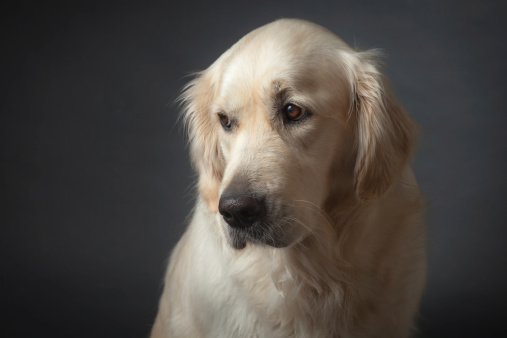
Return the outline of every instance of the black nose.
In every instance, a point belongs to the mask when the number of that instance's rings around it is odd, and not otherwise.
[[[219,211],[225,220],[231,227],[240,228],[245,228],[250,226],[262,216],[263,204],[261,200],[254,197],[242,195],[222,195],[219,202]]]

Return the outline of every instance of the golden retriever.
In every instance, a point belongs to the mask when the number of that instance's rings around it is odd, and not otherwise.
[[[416,133],[415,124],[392,93],[379,65],[377,51],[356,51],[331,32],[315,24],[295,19],[282,19],[259,28],[246,35],[189,83],[182,94],[183,116],[188,128],[191,157],[199,176],[197,201],[190,225],[172,253],[152,337],[407,337],[411,331],[424,285],[426,268],[423,215],[424,202],[408,162]]]

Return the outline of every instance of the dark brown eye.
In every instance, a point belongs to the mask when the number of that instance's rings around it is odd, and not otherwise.
[[[231,128],[231,120],[224,114],[220,113],[218,114],[221,124],[225,130],[230,130]]]
[[[289,121],[293,121],[294,122],[299,121],[303,119],[307,116],[308,112],[303,108],[291,103],[288,104],[283,107],[283,112],[285,116]]]

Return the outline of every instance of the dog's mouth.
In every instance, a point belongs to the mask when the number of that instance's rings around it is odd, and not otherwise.
[[[232,247],[239,250],[244,249],[248,243],[254,244],[267,245],[276,248],[283,248],[288,246],[294,242],[294,241],[288,238],[288,234],[284,232],[280,226],[272,225],[269,223],[261,223],[259,224],[255,224],[247,228],[235,228],[230,226],[226,226],[228,234],[228,239]]]
[[[239,250],[243,249],[246,247],[247,241],[246,239],[241,232],[233,228],[229,228],[229,241],[232,247]]]

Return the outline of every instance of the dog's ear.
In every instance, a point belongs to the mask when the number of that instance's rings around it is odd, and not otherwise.
[[[393,95],[386,77],[382,73],[377,61],[377,51],[357,52],[349,61],[351,80],[353,94],[351,112],[356,125],[357,148],[358,152],[355,168],[355,189],[358,197],[362,200],[376,199],[386,192],[400,174],[412,150],[416,135],[416,126],[401,104]]]
[[[190,155],[192,163],[199,174],[198,187],[200,193],[207,204],[209,209],[215,213],[218,209],[218,192],[224,169],[224,160],[218,142],[218,134],[216,130],[217,119],[213,119],[214,115],[211,108],[216,88],[212,77],[209,72],[205,71],[196,76],[184,89],[180,99],[183,105],[182,117],[188,133],[190,148]]]

